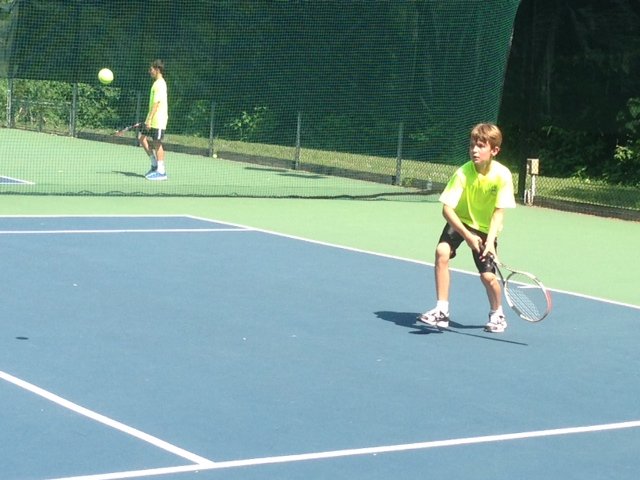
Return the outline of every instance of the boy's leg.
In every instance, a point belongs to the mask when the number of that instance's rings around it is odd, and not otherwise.
[[[451,255],[451,246],[445,242],[441,242],[436,246],[435,267],[436,296],[438,302],[448,302],[449,298],[450,282],[449,262]],[[448,314],[448,309],[444,312]]]
[[[486,290],[488,299],[490,306],[489,319],[484,330],[494,333],[501,333],[506,329],[507,325],[506,319],[502,307],[502,288],[501,283],[497,276],[493,270],[493,266],[487,266],[485,271],[481,272],[480,275],[481,280]],[[492,270],[488,271],[489,267]]]
[[[449,297],[450,279],[449,262],[452,252],[452,247],[446,242],[440,241],[436,247],[435,260],[435,270],[436,296],[437,302],[435,308],[426,312],[418,317],[418,321],[433,327],[445,328],[449,328]]]
[[[149,138],[150,144],[150,149],[154,152],[154,156],[152,159],[152,169],[146,176],[147,179],[157,181],[166,180],[167,178],[165,167],[165,158],[162,140],[164,134],[164,130],[154,129],[150,129],[150,134]]]
[[[164,157],[165,158],[163,145],[161,141],[154,141],[154,146],[155,154],[157,162],[157,171],[161,174],[166,174]]]
[[[144,134],[142,134],[139,141],[140,144],[146,153],[149,157],[151,164],[149,172],[145,175],[155,172],[157,169],[157,159],[156,154],[154,151],[153,145],[149,142],[149,138]]]
[[[501,307],[501,301],[502,291],[500,282],[497,277],[495,273],[489,272],[485,272],[480,275],[481,280],[487,292],[488,300],[492,311],[496,311],[497,309]]]

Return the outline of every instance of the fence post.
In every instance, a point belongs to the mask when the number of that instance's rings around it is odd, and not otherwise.
[[[297,116],[296,140],[296,145],[294,157],[294,168],[295,170],[299,169],[300,163],[301,138],[301,113],[302,112],[298,111]]]
[[[13,97],[13,89],[14,87],[13,78],[8,78],[7,99],[7,106],[6,110],[7,120],[7,124],[8,128],[14,128],[14,124],[13,107],[12,103]]]
[[[71,137],[76,137],[77,131],[77,116],[78,94],[78,84],[74,82],[72,89],[72,98],[70,115],[69,132]]]
[[[536,179],[539,174],[539,159],[535,158],[526,158],[526,174],[531,180],[530,188],[525,188],[523,195],[523,201],[525,205],[533,205],[534,200],[536,193]]]
[[[136,110],[135,123],[137,123],[141,122],[140,118],[141,112],[141,93],[140,91],[136,91]]]
[[[520,165],[518,173],[517,196],[519,198],[524,198],[526,188],[527,168],[527,160],[523,159]]]
[[[216,104],[213,99],[211,103],[210,116],[210,124],[209,139],[209,143],[208,156],[214,158],[218,157],[215,151],[215,112]]]
[[[404,123],[400,122],[399,126],[398,135],[397,153],[396,164],[396,172],[393,184],[396,185],[401,185],[402,181],[402,153],[404,129]]]

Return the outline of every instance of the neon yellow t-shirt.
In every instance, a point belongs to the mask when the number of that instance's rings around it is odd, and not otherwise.
[[[440,202],[453,208],[463,223],[481,232],[488,233],[492,216],[496,208],[516,208],[512,175],[508,168],[492,159],[489,171],[485,176],[478,173],[472,161],[465,163],[453,175],[439,198]]]
[[[157,111],[151,121],[150,126],[152,128],[165,130],[168,122],[168,103],[167,86],[164,78],[155,79],[151,89],[149,101],[149,111],[150,113],[155,103],[159,103]]]

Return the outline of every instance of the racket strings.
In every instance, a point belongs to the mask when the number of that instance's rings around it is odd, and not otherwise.
[[[515,274],[508,279],[505,290],[505,294],[515,308],[521,312],[522,316],[533,321],[538,321],[545,317],[548,312],[548,301],[546,293],[542,287],[531,279],[523,275]]]

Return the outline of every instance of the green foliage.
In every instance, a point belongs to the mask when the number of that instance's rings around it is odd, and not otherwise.
[[[34,130],[59,132],[68,130],[71,119],[71,115],[73,96],[73,86],[65,82],[28,80],[15,79],[13,83],[13,93],[12,114],[14,124],[19,127]],[[119,89],[106,87],[95,87],[85,84],[78,84],[77,106],[78,124],[84,128],[110,128],[121,121],[116,107],[121,94]],[[0,107],[6,112],[8,89],[7,82],[0,82]]]
[[[208,135],[210,126],[211,108],[210,102],[203,100],[198,100],[191,102],[181,102],[183,103],[188,104],[183,115],[184,120],[182,123],[182,133],[201,137]],[[180,105],[172,105],[178,113],[180,110]]]
[[[122,121],[116,107],[121,95],[120,89],[105,87],[95,87],[85,84],[78,84],[78,97],[79,101],[78,116],[79,125],[88,128],[106,128],[122,123]]]
[[[608,181],[615,184],[640,186],[640,98],[632,98],[627,101],[626,110],[618,113],[618,120],[621,125],[621,134],[624,138],[622,144],[616,145],[613,157],[615,161],[606,167],[605,176]]]
[[[505,143],[500,159],[515,170],[520,167],[522,159],[530,157],[541,158],[541,174],[546,176],[583,178],[590,177],[599,178],[602,174],[603,166],[611,155],[608,140],[604,135],[595,135],[590,132],[572,130],[550,125],[531,131],[520,129],[511,125],[505,125],[502,130],[505,135]]]
[[[604,136],[582,131],[576,131],[548,125],[542,128],[535,139],[539,142],[539,157],[546,160],[544,173],[551,176],[570,177],[574,176],[580,178],[591,176],[596,177],[601,175],[603,162],[608,156],[607,140]]]
[[[612,185],[640,186],[640,99],[631,99],[628,103],[627,109],[619,115],[621,127],[619,136],[623,141],[616,143],[615,138],[603,134],[565,128],[549,125],[531,132],[508,126],[504,127],[506,146],[501,154],[501,159],[511,167],[515,169],[519,168],[522,159],[533,156],[540,158],[542,174],[550,177],[573,178],[594,181],[604,181]]]
[[[229,131],[233,133],[233,139],[244,141],[255,141],[259,139],[261,131],[267,122],[269,110],[264,106],[255,106],[251,112],[244,111],[236,118],[229,122],[226,126]]]

